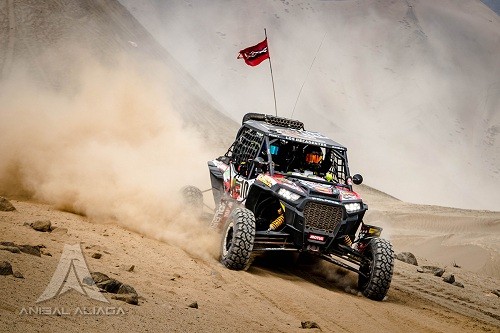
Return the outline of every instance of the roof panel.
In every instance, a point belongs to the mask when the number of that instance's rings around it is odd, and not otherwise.
[[[244,123],[248,126],[264,133],[269,136],[287,140],[309,144],[312,144],[324,147],[341,149],[342,150],[346,150],[346,147],[336,142],[322,134],[318,132],[303,130],[294,129],[277,126],[261,121],[249,120]]]

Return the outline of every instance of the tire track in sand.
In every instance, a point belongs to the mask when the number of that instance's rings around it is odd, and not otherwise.
[[[467,316],[472,316],[478,319],[494,325],[500,325],[500,316],[496,313],[496,309],[492,308],[476,299],[465,299],[458,294],[459,289],[455,286],[451,287],[447,285],[440,286],[432,283],[435,281],[427,281],[423,279],[412,279],[403,274],[395,274],[393,278],[394,285],[396,285],[402,290],[407,293],[412,293],[420,297],[431,301],[444,307]],[[450,288],[457,288],[457,292],[449,292]]]

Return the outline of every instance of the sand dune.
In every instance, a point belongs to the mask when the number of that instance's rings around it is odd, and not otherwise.
[[[364,198],[369,204],[369,210],[365,219],[385,228],[384,232],[399,251],[409,251],[422,258],[429,258],[443,265],[450,266],[456,264],[469,270],[500,278],[500,264],[499,260],[500,248],[500,214],[496,212],[452,209],[448,207],[416,205],[405,203],[374,190],[363,186],[360,190]]]
[[[500,59],[500,18],[479,0],[457,1],[365,1],[361,3],[354,1],[254,1],[243,4],[239,2],[213,1],[209,3],[194,3],[183,1],[121,1],[151,33],[200,83],[216,99],[231,118],[237,121],[247,112],[274,113],[273,95],[268,63],[252,69],[235,59],[239,50],[262,40],[267,29],[275,79],[279,115],[299,117],[312,129],[327,133],[348,147],[353,168],[365,175],[365,183],[409,202],[466,208],[500,210],[500,144],[498,137],[500,122]]]
[[[209,6],[198,3],[170,2],[163,5],[123,1],[133,14],[116,1],[39,2],[12,0],[0,3],[0,195],[6,196],[17,207],[17,212],[0,212],[0,241],[45,246],[42,257],[0,250],[0,261],[8,260],[25,277],[0,276],[0,331],[166,331],[302,332],[301,321],[315,320],[324,332],[380,331],[389,332],[497,331],[500,326],[497,296],[491,292],[498,288],[500,277],[500,213],[442,207],[445,196],[451,205],[461,206],[464,197],[471,206],[496,209],[498,194],[497,154],[498,96],[493,78],[497,75],[498,19],[476,1],[465,1],[450,7],[451,2],[371,1],[364,4],[348,1],[299,3],[258,1],[241,4],[214,2]],[[417,272],[417,267],[397,261],[393,282],[386,301],[376,303],[358,295],[355,276],[331,265],[297,265],[291,257],[262,256],[247,272],[228,271],[217,261],[218,237],[207,232],[206,223],[188,215],[178,203],[178,189],[188,183],[208,188],[206,160],[224,152],[233,140],[241,115],[246,112],[272,112],[266,67],[251,69],[235,61],[235,52],[263,37],[254,27],[267,24],[276,55],[279,109],[289,109],[325,30],[329,32],[295,114],[311,129],[322,130],[350,147],[352,171],[361,171],[380,191],[364,185],[357,188],[370,207],[365,222],[384,226],[383,235],[393,241],[396,252],[413,251],[421,265],[440,265],[466,286],[455,287],[430,274]],[[21,315],[22,307],[34,307],[57,267],[65,244],[81,244],[89,269],[102,272],[133,286],[139,294],[139,307],[106,297],[112,307],[123,307],[126,316],[76,316]],[[95,307],[96,302],[73,291],[41,304],[47,307]],[[23,224],[48,219],[61,230],[42,234]],[[166,25],[169,34],[177,37],[178,46],[167,43],[152,26],[155,22]],[[153,9],[163,16],[151,16],[150,26],[141,20]],[[434,205],[417,205],[398,200],[411,198]],[[456,83],[465,78],[470,91]],[[135,265],[133,272],[122,269],[122,265]],[[352,110],[368,110],[355,118]],[[419,200],[404,196],[411,191]],[[188,307],[195,300],[199,309]],[[90,257],[97,251],[102,259]],[[333,107],[336,120],[330,120]],[[252,16],[258,6],[260,15]]]

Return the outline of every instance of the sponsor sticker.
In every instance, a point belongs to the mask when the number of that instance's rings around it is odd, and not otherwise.
[[[325,237],[323,236],[313,234],[309,234],[309,239],[312,240],[320,241],[324,241]]]
[[[269,187],[270,187],[277,183],[276,182],[272,177],[265,175],[261,174],[256,178],[264,184]]]

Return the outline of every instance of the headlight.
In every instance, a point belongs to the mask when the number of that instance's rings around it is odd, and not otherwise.
[[[286,189],[282,188],[281,187],[278,191],[278,195],[279,195],[285,199],[293,202],[299,199],[300,197],[300,195],[292,192]]]
[[[348,204],[344,204],[344,205],[346,209],[347,213],[352,213],[360,210],[361,208],[361,204],[359,203],[346,203]]]

